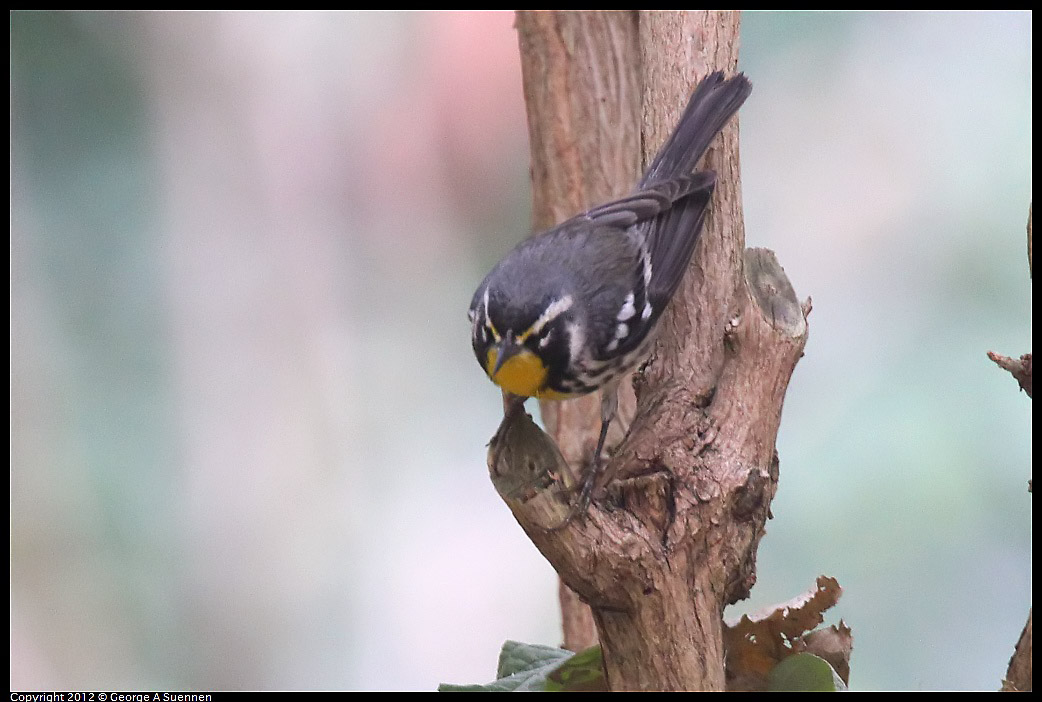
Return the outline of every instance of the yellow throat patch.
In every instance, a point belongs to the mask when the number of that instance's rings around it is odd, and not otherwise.
[[[527,397],[538,396],[546,380],[547,370],[539,356],[528,350],[523,350],[508,359],[493,377],[491,372],[495,367],[498,355],[496,348],[490,348],[487,353],[486,370],[493,382],[505,390],[516,395]]]

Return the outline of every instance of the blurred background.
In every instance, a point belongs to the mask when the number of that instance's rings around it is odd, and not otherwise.
[[[528,151],[516,37],[511,13],[16,13],[11,14],[11,678],[12,688],[432,689],[440,682],[489,682],[503,639],[555,644],[561,639],[555,575],[517,526],[488,481],[484,447],[500,420],[500,397],[472,358],[466,310],[473,289],[496,259],[529,230]],[[1031,15],[1025,13],[746,13],[740,63],[756,87],[740,115],[747,244],[775,249],[800,297],[813,296],[810,341],[789,388],[778,444],[782,476],[751,600],[727,612],[735,615],[793,597],[827,573],[846,589],[831,618],[854,628],[853,689],[997,689],[1030,606],[1030,401],[984,352],[1018,355],[1031,349],[1031,306],[1024,231],[1031,194]]]

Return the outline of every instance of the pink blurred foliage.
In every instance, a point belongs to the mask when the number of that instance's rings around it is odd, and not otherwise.
[[[409,206],[440,212],[451,219],[467,218],[490,207],[500,206],[504,198],[502,191],[518,168],[523,168],[527,137],[513,12],[445,12],[422,15],[415,32],[417,55],[404,85],[397,86],[373,113],[365,160],[371,169],[365,184],[372,205],[381,208],[401,207],[407,192]],[[413,233],[418,238],[428,237],[435,232]],[[428,240],[428,246],[438,246],[440,242]]]

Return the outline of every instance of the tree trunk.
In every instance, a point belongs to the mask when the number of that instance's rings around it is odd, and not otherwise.
[[[719,179],[702,237],[682,287],[661,321],[659,338],[644,369],[635,376],[637,413],[607,467],[608,482],[587,514],[559,530],[551,530],[568,512],[568,493],[559,478],[579,472],[592,453],[599,415],[597,398],[543,406],[550,441],[523,413],[501,429],[494,451],[499,455],[493,480],[523,528],[571,589],[590,606],[603,649],[607,679],[612,690],[724,690],[723,607],[746,596],[755,579],[755,549],[762,535],[779,474],[775,443],[785,389],[806,340],[805,313],[771,251],[744,249],[735,121],[709,151],[704,167],[716,170]],[[631,189],[639,174],[638,164],[647,162],[672,129],[695,83],[713,70],[735,71],[739,13],[693,11],[689,12],[519,13],[518,22],[532,145],[536,222],[540,229]]]
[[[517,22],[532,155],[533,221],[535,231],[542,231],[592,206],[625,195],[639,178],[641,162],[641,95],[636,12],[555,12],[518,11]],[[544,423],[575,475],[580,475],[596,446],[600,423],[600,393],[564,402],[543,401],[540,406]],[[565,649],[579,651],[598,642],[591,611],[562,581],[560,595]],[[618,421],[613,423],[606,442],[609,448],[620,442],[632,418],[635,405],[632,387],[624,383],[620,391]]]

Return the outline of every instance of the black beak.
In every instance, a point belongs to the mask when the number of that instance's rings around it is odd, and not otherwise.
[[[505,338],[496,346],[497,354],[496,362],[490,377],[494,378],[506,361],[515,356],[524,350],[523,346],[516,343],[509,338]]]

